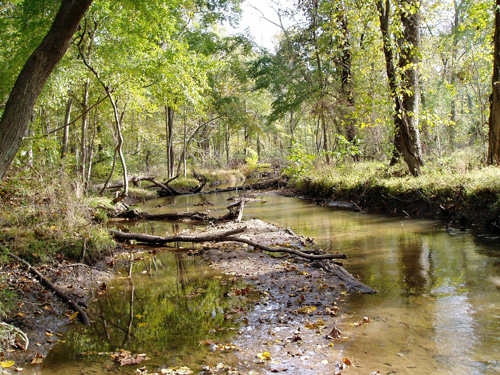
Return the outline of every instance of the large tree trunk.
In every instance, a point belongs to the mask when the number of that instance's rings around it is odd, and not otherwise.
[[[37,48],[28,59],[19,75],[6,104],[0,124],[0,179],[2,179],[15,156],[18,150],[29,123],[29,120],[37,99],[46,81],[55,67],[67,50],[83,16],[91,5],[92,0],[63,0],[60,8],[48,33]]]
[[[391,15],[390,0],[378,0],[377,7],[379,12],[380,26],[383,39],[383,46],[386,63],[386,71],[388,78],[389,86],[395,102],[394,123],[395,130],[394,145],[394,152],[391,164],[395,163],[401,154],[402,155],[411,173],[416,176],[420,174],[420,168],[423,164],[418,126],[419,102],[418,52],[420,48],[420,16],[417,0],[402,0],[401,8],[406,6],[413,10],[401,12],[401,21],[404,29],[403,38],[399,59],[400,79],[396,70],[393,42],[390,33],[390,21]]]
[[[122,192],[119,197],[115,197],[114,203],[118,202],[122,199],[128,196],[128,187],[129,189],[128,180],[128,176],[127,167],[124,156],[123,151],[123,136],[121,126],[121,121],[123,116],[119,116],[119,114],[116,102],[113,97],[111,92],[107,86],[106,91],[112,105],[114,113],[116,133],[117,137],[117,144],[116,149],[122,166],[123,172],[123,180],[124,186]]]
[[[401,0],[403,10],[401,14],[401,21],[404,28],[403,36],[404,36],[403,46],[401,50],[400,57],[399,66],[401,73],[402,110],[401,115],[402,120],[400,129],[401,145],[404,159],[409,168],[411,173],[415,176],[420,175],[420,167],[423,163],[419,130],[420,91],[418,65],[419,59],[418,55],[420,50],[420,12],[418,0]]]
[[[89,79],[87,78],[84,84],[84,88],[82,106],[82,110],[83,116],[82,114],[81,135],[80,149],[81,157],[81,161],[80,172],[84,185],[87,183],[86,178],[86,167],[88,160],[86,139],[88,118],[88,106],[89,84]]]
[[[492,91],[490,107],[489,128],[489,137],[487,163],[490,165],[500,165],[500,86],[499,82],[500,78],[500,0],[496,0],[495,15],[494,51],[494,65],[492,81]]]
[[[349,32],[347,15],[345,14],[345,10],[342,6],[338,13],[338,19],[342,35],[342,39],[341,46],[342,50],[341,61],[341,95],[344,102],[341,113],[343,121],[345,125],[345,130],[346,138],[350,143],[354,143],[356,134],[355,121],[353,116],[354,108],[354,94],[352,76],[352,56],[350,40],[350,32]]]

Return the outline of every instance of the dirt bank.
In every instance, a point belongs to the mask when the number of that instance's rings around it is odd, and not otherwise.
[[[498,205],[498,195],[495,191],[486,190],[477,192],[473,195],[467,194],[464,188],[450,189],[446,187],[431,194],[421,189],[408,190],[400,192],[391,190],[383,185],[369,184],[349,189],[344,189],[326,185],[320,181],[314,181],[310,179],[304,179],[292,189],[285,191],[285,195],[302,197],[323,205],[366,212],[380,212],[391,215],[398,215],[408,218],[427,218],[441,220],[445,225],[463,230],[469,228],[496,233],[500,232],[500,209]]]

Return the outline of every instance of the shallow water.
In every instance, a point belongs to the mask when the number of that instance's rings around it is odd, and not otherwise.
[[[348,369],[348,374],[366,374],[372,372],[407,374],[500,374],[500,290],[487,278],[500,275],[500,239],[445,229],[441,222],[425,220],[407,220],[400,218],[351,212],[316,206],[298,199],[275,196],[261,196],[266,203],[250,203],[245,209],[245,217],[256,217],[290,228],[298,234],[315,238],[325,250],[346,253],[350,258],[343,263],[347,270],[361,279],[366,284],[380,291],[375,295],[352,295],[344,307],[347,317],[343,324],[343,334],[351,338],[335,345],[342,351],[341,356],[350,358],[354,366]],[[205,198],[218,206],[226,205],[225,198],[231,194],[222,194],[216,197],[178,197],[167,202],[178,211]],[[370,317],[370,323],[359,327],[347,324],[360,321],[365,316]]]
[[[316,206],[298,199],[275,196],[261,196],[266,203],[249,203],[245,209],[245,218],[256,217],[290,228],[298,234],[315,238],[325,250],[345,253],[350,257],[344,263],[345,268],[368,285],[379,290],[377,295],[351,295],[344,307],[341,330],[349,339],[336,342],[335,347],[340,350],[339,358],[348,357],[354,365],[346,370],[345,374],[368,374],[372,372],[407,374],[500,374],[500,291],[488,280],[488,276],[500,276],[500,243],[498,238],[489,238],[461,232],[449,232],[438,222],[362,214]],[[156,267],[149,258],[134,266],[135,300],[133,318],[134,336],[124,342],[130,318],[130,282],[126,279],[115,280],[114,287],[118,292],[99,300],[97,308],[102,310],[108,325],[97,324],[88,329],[76,326],[64,336],[65,343],[59,343],[36,374],[52,374],[103,373],[103,366],[110,366],[108,357],[79,354],[90,351],[112,351],[123,347],[136,352],[147,352],[152,359],[147,365],[201,364],[211,361],[208,350],[198,349],[198,342],[212,336],[214,340],[230,338],[233,323],[223,320],[224,313],[239,303],[223,296],[229,286],[221,286],[220,277],[195,258],[184,260],[171,253],[157,253]],[[216,195],[197,195],[168,198],[147,202],[145,209],[150,212],[211,210],[214,215],[224,214],[230,192]],[[164,236],[190,227],[185,224],[159,223],[134,223],[131,229]],[[367,316],[371,323],[360,326],[350,325]],[[216,205],[194,207],[198,203],[207,201]],[[105,373],[121,373],[112,366]],[[181,269],[178,262],[187,262]],[[179,279],[180,268],[185,276]]]

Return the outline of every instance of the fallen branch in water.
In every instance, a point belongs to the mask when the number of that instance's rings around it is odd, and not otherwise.
[[[238,237],[230,236],[225,239],[225,241],[232,241],[244,243],[256,248],[269,252],[275,252],[288,253],[296,255],[310,260],[333,259],[347,259],[347,256],[344,254],[310,254],[296,249],[281,247],[275,247],[275,248],[260,244],[250,240],[244,238]]]
[[[244,243],[259,249],[270,252],[276,252],[293,254],[309,260],[334,259],[345,259],[348,257],[344,254],[321,254],[319,255],[306,253],[296,249],[281,247],[277,247],[275,248],[260,244],[244,238],[233,236],[236,234],[244,232],[246,227],[240,228],[214,234],[186,235],[179,235],[164,237],[135,233],[126,233],[114,230],[110,230],[110,233],[114,235],[117,238],[123,240],[136,240],[144,243],[161,245],[173,242],[224,242],[228,241]]]
[[[74,311],[78,312],[78,315],[82,323],[88,326],[90,323],[88,316],[81,306],[60,289],[51,282],[36,269],[24,260],[13,254],[7,251],[7,255],[26,266],[29,271],[39,279],[40,283],[51,290],[60,298],[71,306]]]
[[[211,217],[205,213],[201,212],[191,212],[169,213],[153,214],[145,212],[135,209],[122,212],[118,217],[123,218],[143,220],[181,220],[206,221],[214,221],[217,219]]]
[[[225,238],[232,235],[244,232],[246,228],[245,227],[214,234],[188,235],[177,235],[164,237],[135,233],[126,233],[114,230],[110,230],[110,233],[120,240],[135,240],[146,243],[159,245],[163,245],[167,243],[178,242],[220,242],[225,241]]]

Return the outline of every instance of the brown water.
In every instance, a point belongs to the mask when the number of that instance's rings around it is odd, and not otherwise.
[[[375,371],[387,374],[500,374],[500,291],[488,280],[488,276],[500,276],[500,239],[460,232],[447,232],[439,222],[394,218],[336,210],[312,205],[298,199],[264,195],[265,204],[251,203],[245,209],[245,217],[257,217],[294,230],[297,234],[314,237],[325,250],[343,252],[350,257],[344,264],[346,269],[381,292],[375,295],[352,295],[344,306],[343,333],[348,339],[335,343],[340,352],[339,358],[348,357],[354,364],[344,374],[369,374]],[[199,260],[192,259],[184,268],[186,286],[179,287],[179,260],[172,254],[162,255],[163,272],[151,266],[152,261],[144,261],[144,266],[134,266],[134,282],[139,306],[133,322],[137,335],[123,344],[126,332],[122,330],[130,321],[130,286],[126,280],[117,280],[118,291],[97,304],[109,321],[107,334],[102,324],[90,329],[76,328],[70,331],[49,356],[44,367],[36,372],[41,374],[64,373],[70,374],[91,373],[90,368],[100,373],[107,360],[99,356],[82,357],[80,353],[87,351],[111,351],[124,346],[130,350],[152,353],[155,365],[195,364],[210,361],[208,351],[198,350],[198,342],[212,335],[214,340],[230,338],[232,323],[223,320],[224,313],[237,303],[223,296],[226,290],[221,286],[220,277],[209,270]],[[217,195],[196,195],[162,199],[148,202],[145,209],[156,212],[210,209],[214,215],[225,213],[226,199],[233,194],[225,193]],[[183,230],[187,225],[152,222],[136,224],[133,230],[163,235]],[[348,325],[360,320],[365,316],[370,317],[370,323],[358,327]],[[203,201],[213,202],[215,206],[193,207]]]

